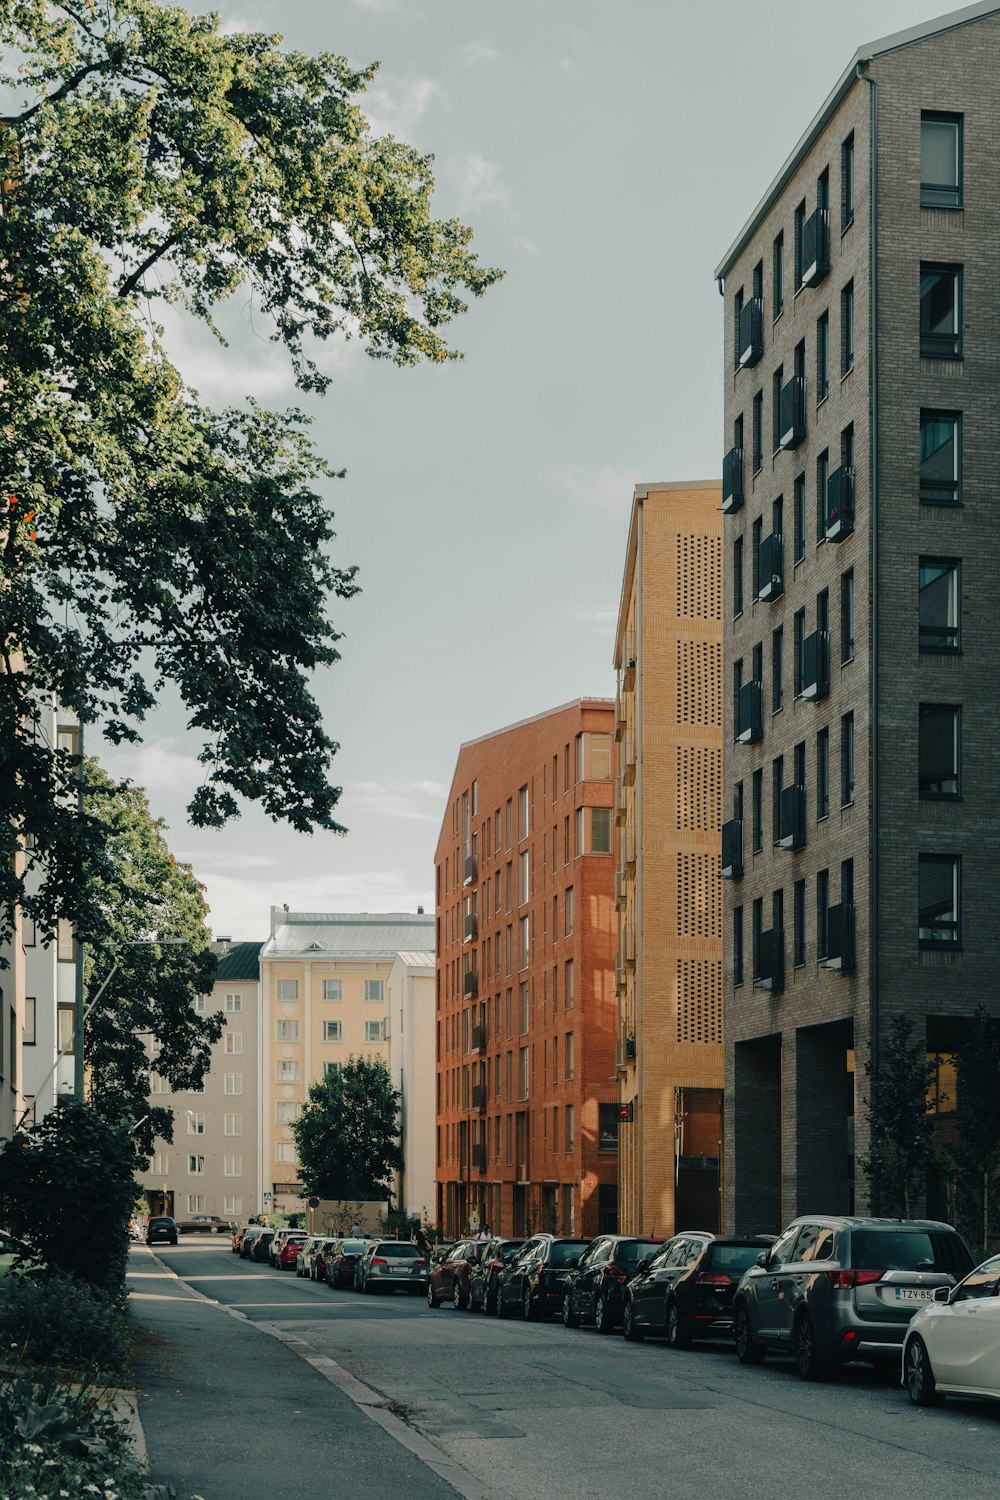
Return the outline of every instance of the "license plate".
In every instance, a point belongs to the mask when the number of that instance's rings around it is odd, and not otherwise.
[[[915,1288],[895,1287],[895,1301],[929,1302],[933,1296],[933,1290],[929,1288]]]

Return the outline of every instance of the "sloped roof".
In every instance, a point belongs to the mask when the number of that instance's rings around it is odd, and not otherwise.
[[[400,952],[395,956],[406,965],[416,968],[435,968],[435,953],[433,948],[429,950],[405,951]]]
[[[282,912],[273,934],[263,948],[262,958],[280,957],[362,959],[391,961],[400,951],[434,954],[435,920],[433,915],[406,913],[371,914],[367,913],[337,914]]]
[[[263,944],[259,942],[242,942],[234,944],[219,962],[215,982],[231,982],[257,980],[259,976],[259,957]]]

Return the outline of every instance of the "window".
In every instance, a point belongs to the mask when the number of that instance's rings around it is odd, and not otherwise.
[[[761,938],[763,930],[763,900],[759,898],[753,901],[752,908],[751,957],[752,980],[757,981],[761,976],[760,960],[761,956]]]
[[[928,207],[958,208],[962,206],[962,116],[921,112],[921,168],[920,205]]]
[[[793,963],[796,968],[805,965],[805,924],[806,884],[805,880],[799,880],[794,883],[793,892]]]
[[[243,1117],[241,1113],[224,1113],[224,1136],[237,1137],[242,1136],[243,1132]]]
[[[961,710],[959,706],[921,703],[919,707],[919,794],[925,798],[957,798],[960,794]]]
[[[815,524],[815,539],[817,544],[826,541],[827,514],[830,466],[828,450],[824,450],[817,458],[816,465]]]
[[[772,259],[772,287],[773,319],[777,320],[783,311],[784,291],[784,244],[783,233],[779,233],[773,242]]]
[[[187,1158],[187,1169],[188,1175],[203,1175],[205,1170],[205,1160],[204,1156],[196,1154],[189,1154]]]
[[[949,505],[961,504],[961,415],[957,413],[922,411],[920,415],[920,451],[919,497],[922,503]]]
[[[574,962],[571,958],[564,963],[564,1009],[568,1010],[574,1007],[575,1001],[575,977]]]
[[[611,808],[605,807],[592,807],[590,811],[591,828],[591,839],[590,852],[596,854],[612,854]]]
[[[960,267],[920,263],[920,355],[931,358],[958,358],[962,357],[961,312],[962,275]]]
[[[57,922],[57,962],[75,962],[76,956],[75,932],[73,924],[68,919],[60,917]]]
[[[793,503],[794,521],[794,563],[802,562],[805,553],[806,511],[806,482],[804,474],[800,474],[795,480],[794,485]]]
[[[224,1176],[229,1177],[243,1176],[243,1158],[242,1154],[228,1154],[224,1156]]]
[[[324,1042],[333,1043],[339,1043],[342,1039],[342,1022],[338,1020],[334,1021],[324,1020],[323,1027],[322,1038]]]
[[[275,1162],[285,1164],[295,1164],[296,1160],[295,1148],[294,1143],[276,1143],[275,1148]]]
[[[228,1055],[241,1055],[243,1050],[243,1036],[241,1032],[236,1032],[226,1031],[224,1041],[224,1052]],[[293,1023],[297,1029],[297,1023]],[[283,1024],[278,1022],[279,1027]]]
[[[823,402],[829,394],[829,312],[824,312],[817,321],[816,330],[816,397],[817,405]]]
[[[73,1004],[58,1004],[57,1009],[57,1047],[59,1054],[65,1055],[74,1053],[75,1023],[75,1012]],[[161,1091],[166,1092],[165,1086]]]
[[[763,846],[763,772],[760,768],[753,772],[752,783],[752,853],[760,853]]]
[[[529,831],[529,797],[528,786],[524,785],[518,791],[518,837],[519,841],[528,837]]]
[[[752,586],[751,593],[752,597],[757,600],[760,580],[760,554],[763,531],[763,519],[759,517],[753,522],[752,531],[752,551],[751,555],[752,577]]]
[[[188,1214],[198,1213],[203,1212],[205,1208],[205,1196],[202,1194],[186,1194]]]
[[[384,999],[384,981],[380,980],[364,980],[364,1001],[367,1003],[382,1003]]]
[[[205,1115],[201,1113],[191,1113],[189,1112],[187,1116],[187,1133],[190,1135],[200,1136],[205,1134]]]
[[[816,735],[816,812],[817,822],[829,816],[829,728],[823,728]]]
[[[525,969],[529,963],[530,954],[529,949],[529,916],[524,916],[519,919],[518,929],[519,945],[519,970]]]
[[[762,470],[763,458],[763,391],[758,391],[753,398],[752,409],[752,437],[753,449],[752,460],[754,474]]]
[[[530,1052],[528,1047],[521,1047],[519,1051],[518,1073],[519,1085],[519,1100],[528,1100],[530,1084]]]
[[[337,1002],[343,1001],[343,982],[339,979],[324,979],[322,982],[322,1001]]]
[[[920,558],[919,567],[919,641],[921,652],[948,652],[961,650],[960,591],[960,561],[955,559]]]
[[[163,1077],[154,1071],[150,1071],[150,1094],[164,1094],[168,1091],[166,1081]],[[72,1015],[72,1007],[64,1007],[68,1009]],[[66,1050],[60,1046],[60,1051]]]
[[[525,850],[518,855],[518,905],[525,905],[529,898],[529,851]]]
[[[733,302],[734,352],[734,369],[739,370],[740,366],[741,324],[745,298],[742,286],[735,292]]]
[[[828,957],[829,941],[829,873],[827,869],[817,872],[816,885],[817,961],[822,961]]]
[[[567,1155],[573,1154],[575,1150],[575,1108],[571,1103],[564,1106],[564,1148]],[[569,1231],[572,1232],[572,1226]]]
[[[783,757],[779,756],[772,761],[772,845],[778,845],[781,837],[781,799],[784,781]]]
[[[519,986],[519,1035],[526,1035],[529,1029],[530,1017],[530,1004],[529,987],[527,982],[522,982]]]
[[[742,536],[734,538],[733,549],[733,613],[736,618],[742,614],[744,606],[744,540]]]
[[[960,859],[955,855],[921,854],[918,859],[918,933],[920,945],[927,947],[957,946],[961,940],[960,915]]]
[[[276,1122],[280,1124],[290,1124],[299,1118],[301,1111],[301,1105],[296,1101],[276,1101]]]
[[[234,1096],[242,1094],[242,1073],[226,1073],[224,1076],[224,1094]]]
[[[339,1076],[342,1070],[340,1062],[328,1061],[324,1061],[322,1065],[323,1078],[330,1077]]]
[[[382,1039],[382,1022],[377,1021],[365,1021],[364,1026],[364,1037],[365,1043],[379,1043]]]
[[[37,938],[35,919],[27,913],[22,911],[22,946],[26,948],[36,946]]]
[[[244,1210],[244,1201],[242,1195],[238,1195],[224,1194],[224,1213],[241,1216]]]
[[[772,712],[777,714],[783,707],[783,627],[779,627],[772,632]]]
[[[564,1055],[565,1071],[564,1076],[567,1081],[574,1079],[575,1075],[575,1033],[567,1032],[565,1036],[565,1048]]]
[[[225,994],[225,1009],[227,1013],[241,1013],[243,1008],[242,1005],[242,994],[234,992]]]
[[[276,1065],[276,1078],[279,1083],[294,1083],[300,1081],[300,1063],[296,1060],[279,1060]]]
[[[784,381],[783,367],[779,365],[775,370],[772,377],[772,447],[775,454],[780,450],[782,432],[781,409],[781,393]]]
[[[841,146],[841,233],[845,232],[854,220],[855,204],[855,139],[852,131]]]
[[[841,717],[840,746],[840,767],[841,771],[840,802],[842,808],[853,804],[855,792],[855,760],[854,715],[852,711]]]
[[[196,995],[192,1002],[192,1008],[196,1014],[203,1015],[207,1013],[207,996],[203,995]]]
[[[841,576],[840,603],[840,657],[842,665],[853,659],[855,651],[854,598],[854,578],[853,569],[849,569]]]
[[[794,241],[794,291],[798,292],[802,285],[803,255],[803,237],[806,214],[806,204],[803,200],[795,210],[793,227]]]
[[[598,1144],[600,1153],[617,1151],[619,1132],[618,1105],[613,1103],[603,1103],[598,1105],[599,1111],[599,1123]]]
[[[841,377],[846,376],[854,367],[855,350],[854,343],[854,284],[852,279],[844,287],[841,294]]]
[[[36,1045],[36,997],[26,996],[24,1003],[24,1023],[22,1035],[22,1045]]]
[[[564,903],[564,936],[571,936],[574,931],[575,916],[574,887],[566,887]]]
[[[299,999],[299,979],[277,979],[276,984],[276,1000],[294,1001]]]
[[[744,981],[743,936],[743,907],[738,907],[733,909],[733,974],[734,986],[742,985]]]

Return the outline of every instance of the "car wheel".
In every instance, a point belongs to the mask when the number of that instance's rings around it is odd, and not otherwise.
[[[372,1284],[368,1282],[367,1278],[364,1278],[362,1282],[362,1292],[366,1294],[374,1294],[375,1288]]]
[[[736,1311],[734,1323],[734,1334],[737,1356],[740,1363],[746,1365],[754,1365],[762,1363],[765,1357],[765,1351],[754,1342],[746,1303],[741,1303]]]
[[[795,1332],[793,1346],[796,1365],[801,1380],[812,1382],[822,1378],[826,1373],[827,1367],[820,1355],[813,1326],[809,1316],[806,1312],[799,1319]]]
[[[539,1315],[537,1307],[532,1300],[530,1287],[526,1287],[524,1291],[523,1300],[523,1316],[525,1321],[536,1321]]]
[[[907,1344],[904,1361],[904,1381],[910,1401],[913,1405],[926,1406],[939,1403],[944,1398],[938,1391],[926,1347],[919,1335],[914,1335]]]
[[[579,1326],[579,1316],[573,1311],[571,1293],[567,1290],[564,1294],[562,1302],[562,1319],[563,1325],[567,1328],[575,1328]]]
[[[623,1309],[623,1329],[624,1337],[630,1341],[641,1341],[644,1336],[644,1330],[636,1321],[633,1301],[627,1297]]]
[[[690,1347],[691,1337],[681,1323],[679,1311],[676,1300],[672,1298],[667,1306],[666,1317],[667,1342],[672,1349],[684,1349]]]
[[[452,1301],[453,1307],[457,1310],[464,1310],[466,1303],[466,1299],[457,1277],[453,1283],[452,1292]]]
[[[500,1319],[505,1319],[508,1315],[506,1306],[503,1299],[502,1288],[498,1288],[496,1296],[495,1307],[495,1315]]]
[[[426,1298],[428,1305],[431,1309],[438,1309],[439,1303],[434,1288],[429,1281],[426,1292]]]
[[[596,1299],[594,1310],[594,1321],[597,1332],[606,1335],[614,1332],[614,1319],[611,1313],[604,1295],[600,1294]]]

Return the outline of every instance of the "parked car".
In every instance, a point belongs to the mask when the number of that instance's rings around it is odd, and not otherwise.
[[[248,1258],[257,1263],[264,1264],[269,1263],[269,1257],[275,1234],[274,1230],[264,1227],[250,1242],[250,1246]]]
[[[429,1258],[430,1265],[434,1265],[443,1261],[447,1258],[454,1246],[455,1242],[441,1240],[431,1246]]]
[[[640,1262],[625,1290],[622,1320],[625,1337],[636,1342],[648,1334],[664,1335],[672,1347],[685,1348],[696,1338],[730,1337],[733,1329],[733,1299],[742,1276],[774,1242],[774,1235],[739,1239],[718,1238],[707,1232],[677,1234],[652,1256]]]
[[[325,1241],[326,1236],[309,1235],[297,1243],[297,1254],[295,1266],[296,1276],[300,1278],[311,1277],[311,1263],[318,1249]]]
[[[489,1314],[495,1313],[497,1285],[504,1268],[520,1250],[524,1243],[524,1238],[505,1239],[499,1236],[487,1243],[478,1261],[470,1266],[470,1308]]]
[[[249,1259],[254,1243],[265,1231],[266,1227],[261,1225],[253,1225],[245,1227],[239,1243],[239,1254],[241,1258]]]
[[[902,1357],[903,1380],[911,1403],[925,1406],[940,1401],[947,1394],[981,1397],[1000,1401],[1000,1256],[984,1261],[954,1289],[937,1288],[930,1302],[917,1310],[907,1330]]]
[[[326,1250],[334,1241],[327,1235],[316,1240],[312,1253],[309,1259],[306,1273],[312,1281],[324,1281],[326,1277],[326,1264],[324,1256]]]
[[[364,1252],[357,1259],[354,1272],[354,1286],[356,1291],[371,1293],[384,1289],[394,1290],[403,1288],[414,1295],[426,1292],[428,1271],[426,1261],[415,1244],[410,1242],[372,1241],[367,1243]]]
[[[456,1241],[447,1259],[430,1267],[427,1281],[427,1303],[432,1308],[438,1308],[444,1300],[451,1301],[455,1308],[463,1310],[470,1306],[471,1295],[470,1288],[471,1268],[479,1263],[488,1242],[471,1239]]]
[[[186,1219],[177,1223],[179,1233],[184,1234],[200,1232],[204,1233],[221,1234],[230,1231],[230,1222],[216,1215],[195,1214]]]
[[[544,1314],[559,1311],[562,1299],[562,1285],[567,1275],[575,1266],[589,1242],[582,1238],[559,1237],[543,1234],[530,1238],[506,1267],[499,1281],[496,1304],[497,1317],[504,1318],[518,1307],[526,1320],[534,1320]]]
[[[245,1223],[238,1223],[232,1228],[231,1245],[232,1253],[238,1254],[240,1249],[243,1238],[249,1228],[256,1227]]]
[[[974,1268],[974,1260],[963,1238],[950,1226],[940,1222],[854,1217],[804,1216],[795,1220],[742,1278],[734,1300],[734,1331],[738,1357],[743,1364],[759,1363],[770,1349],[793,1353],[799,1374],[805,1381],[821,1378],[834,1363],[857,1360],[873,1362],[898,1358],[913,1312],[933,1298],[936,1288],[951,1288]]]
[[[345,1238],[332,1241],[324,1255],[326,1272],[325,1279],[329,1288],[353,1287],[355,1268],[359,1258],[364,1252],[368,1243],[365,1239]]]
[[[306,1241],[308,1237],[301,1230],[287,1234],[282,1240],[276,1253],[272,1250],[271,1257],[272,1263],[281,1271],[290,1270],[295,1271],[297,1267],[299,1254],[301,1247]]]
[[[307,1236],[306,1232],[286,1225],[275,1229],[274,1236],[269,1251],[269,1262],[273,1267],[278,1268],[278,1258],[287,1240],[294,1237],[297,1241],[304,1240]]]
[[[599,1333],[610,1333],[620,1324],[625,1286],[644,1257],[655,1253],[664,1242],[660,1240],[646,1240],[631,1236],[601,1235],[590,1242],[575,1268],[568,1272],[562,1286],[562,1319],[565,1327],[577,1327],[581,1321],[593,1321]]]
[[[174,1245],[178,1244],[178,1235],[177,1226],[174,1219],[168,1216],[157,1216],[149,1218],[146,1229],[145,1241],[148,1246],[158,1242],[164,1242]]]

